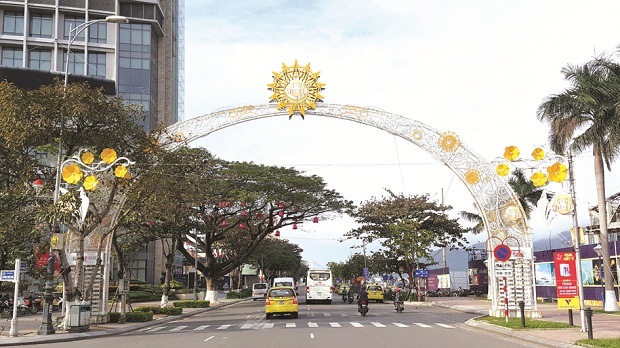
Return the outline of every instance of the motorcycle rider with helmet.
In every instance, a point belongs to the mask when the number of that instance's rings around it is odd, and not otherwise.
[[[399,305],[401,305],[403,301],[402,299],[402,295],[399,287],[396,287],[394,298],[394,304],[395,310],[399,310]]]

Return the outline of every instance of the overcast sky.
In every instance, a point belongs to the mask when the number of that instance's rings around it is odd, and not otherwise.
[[[537,146],[547,144],[547,126],[537,120],[536,111],[544,98],[568,86],[559,70],[568,64],[581,64],[602,53],[614,54],[618,45],[620,1],[525,1],[392,1],[388,0],[292,1],[202,1],[186,1],[186,119],[208,114],[222,108],[269,103],[270,94],[266,85],[273,82],[272,73],[281,71],[283,64],[311,64],[312,72],[321,72],[319,81],[326,84],[323,94],[325,103],[371,106],[421,122],[442,132],[455,132],[460,140],[489,161],[502,156],[506,146],[517,145],[525,157]],[[346,121],[317,117],[272,118],[244,123],[218,131],[191,144],[206,148],[222,159],[291,167],[323,177],[331,188],[358,204],[371,198],[385,195],[384,188],[407,194],[428,194],[438,201],[454,207],[452,215],[462,210],[474,211],[472,197],[451,170],[411,143],[378,129]],[[350,255],[354,241],[339,243],[341,236],[353,226],[348,219],[306,225],[299,230],[282,230],[282,236],[304,248],[303,258],[318,267],[330,261],[345,261]],[[581,224],[587,224],[586,207],[596,204],[592,157],[590,152],[578,155],[575,161],[577,203]],[[547,223],[535,213],[532,223],[536,238],[544,238],[566,224],[559,218]],[[616,164],[607,177],[607,196],[620,191],[620,166]],[[470,242],[485,241],[487,236],[470,236]]]

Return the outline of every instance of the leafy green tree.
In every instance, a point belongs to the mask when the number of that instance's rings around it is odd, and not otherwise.
[[[262,270],[262,273],[269,279],[280,276],[290,276],[297,279],[306,275],[308,268],[302,260],[301,254],[304,250],[297,245],[286,240],[275,238],[270,236],[264,239],[248,259],[247,263],[253,265]]]
[[[548,96],[538,108],[538,120],[549,123],[549,141],[552,151],[561,154],[581,153],[590,149],[594,157],[594,167],[599,214],[600,232],[600,241],[603,248],[602,253],[604,260],[609,260],[609,253],[605,182],[605,164],[610,171],[611,165],[617,158],[620,152],[620,115],[618,106],[620,105],[620,66],[609,57],[602,55],[582,65],[568,65],[562,69],[562,73],[571,86],[562,92]],[[613,282],[605,282],[605,311],[618,311],[618,306]],[[613,275],[609,267],[604,267],[604,279],[612,279]]]
[[[451,249],[460,247],[464,247],[466,240],[463,235],[470,230],[460,226],[457,219],[450,219],[445,213],[452,206],[444,206],[429,200],[429,195],[420,195],[406,196],[388,191],[388,196],[365,202],[351,214],[361,226],[348,232],[346,237],[362,239],[366,244],[379,239],[383,250],[389,250],[395,259],[406,265],[414,264],[419,267],[419,260],[424,259],[432,264],[434,260],[431,253],[433,247],[447,247]],[[407,267],[409,275],[413,280],[413,267]]]

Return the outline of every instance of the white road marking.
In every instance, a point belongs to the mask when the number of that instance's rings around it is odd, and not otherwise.
[[[308,313],[307,316],[310,317],[314,317],[315,315],[315,313]]]
[[[199,326],[194,329],[192,330],[194,331],[203,330],[208,327],[210,326],[208,325],[201,325],[203,326]]]
[[[211,336],[209,337],[203,341],[205,341],[205,342],[213,338],[215,336]]]
[[[413,323],[416,325],[420,327],[426,328],[430,328],[431,326],[421,323]]]
[[[252,328],[253,324],[251,323],[247,323],[243,325],[242,325],[240,329],[248,329]]]
[[[296,327],[296,324],[294,323],[286,323],[286,327],[288,328],[292,328]]]
[[[318,327],[318,324],[317,323],[309,322],[308,323],[308,327],[316,327],[314,328]]]
[[[314,336],[311,332],[310,337],[312,340],[314,337]]]
[[[332,314],[330,313],[324,313],[324,316],[327,317],[332,317]]]
[[[148,330],[150,332],[154,332],[167,328],[163,326],[162,327],[158,327]]]
[[[354,327],[359,327],[357,328],[364,327],[363,325],[357,322],[350,322],[350,324]]]
[[[386,327],[386,326],[380,323],[376,322],[372,322],[370,323],[376,327]]]
[[[439,323],[435,323],[436,325],[446,328],[453,328],[455,327],[445,324]]]
[[[227,329],[231,326],[233,325],[228,324],[226,325],[222,325],[216,329],[220,330],[224,330]]]
[[[336,322],[332,323],[329,323],[331,327],[340,327],[342,326],[338,323],[334,323]]]
[[[188,327],[189,326],[180,326],[176,327],[170,330],[171,331],[179,331],[184,329]]]
[[[266,323],[263,325],[263,329],[269,329],[274,327],[274,323]]]
[[[395,325],[399,327],[404,328],[408,327],[409,326],[401,323],[392,323]]]

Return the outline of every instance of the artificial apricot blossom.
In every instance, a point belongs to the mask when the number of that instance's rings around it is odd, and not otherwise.
[[[546,175],[541,172],[535,172],[530,178],[530,179],[534,186],[538,187],[543,186],[547,184],[547,179]]]
[[[127,170],[126,166],[122,165],[116,167],[114,171],[115,176],[119,178],[124,178],[127,174]]]
[[[504,157],[505,158],[510,161],[514,161],[518,159],[520,155],[520,150],[515,146],[509,146],[505,148]]]
[[[81,180],[83,176],[83,172],[80,169],[78,165],[74,163],[74,164],[69,165],[64,167],[62,171],[62,177],[64,181],[70,184],[76,184]]]
[[[107,148],[103,150],[100,156],[103,161],[108,164],[110,164],[116,160],[117,159],[117,155],[114,149],[108,148]]]
[[[85,178],[83,186],[85,190],[90,191],[91,191],[95,190],[97,186],[99,181],[92,175],[89,176]]]
[[[89,151],[87,151],[83,153],[81,157],[83,163],[84,162],[86,164],[91,164],[94,160],[94,155]]]
[[[548,176],[549,176],[549,180],[553,182],[563,182],[567,177],[568,172],[567,167],[563,164],[559,162],[556,162],[551,166],[547,168]]]
[[[545,155],[545,151],[542,148],[538,147],[533,150],[532,155],[533,158],[538,161],[544,159]]]
[[[502,176],[506,176],[510,173],[510,169],[508,165],[504,163],[500,163],[496,168],[496,171],[498,175]]]

